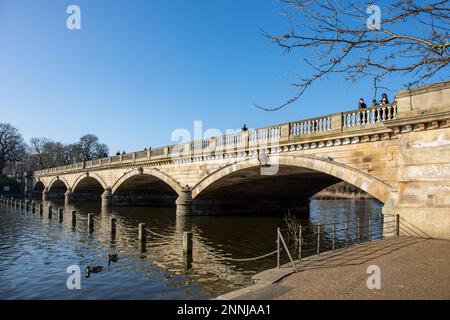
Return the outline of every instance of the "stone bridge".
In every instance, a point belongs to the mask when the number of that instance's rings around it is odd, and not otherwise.
[[[284,212],[291,210],[308,210],[310,196],[339,181],[345,181],[368,193],[381,202],[384,214],[397,214],[432,237],[450,239],[450,81],[398,93],[394,104],[333,114],[305,120],[291,122],[158,148],[42,170],[34,173],[31,194],[44,200],[61,198],[70,201],[101,201],[103,206],[137,205],[164,206],[176,205],[177,215]]]

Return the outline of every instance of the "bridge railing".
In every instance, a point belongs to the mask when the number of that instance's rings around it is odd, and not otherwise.
[[[397,111],[397,105],[382,105],[369,108],[355,110],[343,113],[342,119],[343,129],[348,128],[355,127],[368,126],[372,127],[384,121],[396,119]]]
[[[313,118],[244,131],[237,131],[229,134],[168,146],[156,148],[77,163],[36,171],[34,175],[41,175],[82,169],[103,166],[112,166],[122,163],[129,163],[170,158],[170,159],[196,156],[206,156],[220,154],[224,152],[241,152],[248,149],[262,148],[286,143],[303,139],[307,139],[345,132],[369,129],[380,127],[384,121],[396,119],[398,107],[394,104],[389,104],[337,113]]]

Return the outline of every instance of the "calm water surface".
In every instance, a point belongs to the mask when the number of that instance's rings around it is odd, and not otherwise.
[[[102,212],[100,205],[86,204],[66,207],[63,223],[59,223],[56,211],[49,220],[46,208],[42,217],[37,213],[23,212],[0,205],[0,299],[207,299],[242,287],[251,283],[251,276],[258,272],[276,266],[276,257],[250,262],[234,262],[221,260],[194,245],[193,262],[188,264],[182,253],[182,231],[192,230],[197,241],[214,253],[235,258],[247,258],[267,253],[276,249],[276,227],[287,227],[282,217],[249,217],[211,216],[180,218],[175,216],[175,209],[147,208],[118,208]],[[303,226],[313,223],[329,223],[360,218],[376,217],[381,211],[381,205],[374,201],[316,200],[311,202],[310,217],[302,221]],[[71,265],[79,265],[82,271],[81,290],[67,290],[66,282],[69,275],[65,270]],[[136,241],[137,225],[140,221],[146,223],[149,229],[165,237],[150,235],[145,246]],[[89,233],[85,219],[87,212],[97,213],[94,231]],[[110,217],[116,217],[118,224],[116,238],[112,239],[107,228]],[[104,266],[102,272],[93,274],[88,278],[84,277],[85,266]],[[119,254],[119,260],[108,267],[106,257],[109,252]],[[80,216],[74,229],[70,217],[71,210],[77,210]],[[52,203],[55,209],[64,203]]]

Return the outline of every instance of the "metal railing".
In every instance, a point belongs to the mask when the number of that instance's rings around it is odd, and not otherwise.
[[[306,257],[317,255],[326,252],[344,248],[370,241],[380,239],[387,234],[400,236],[400,215],[385,215],[381,214],[374,218],[370,217],[363,221],[359,218],[352,220],[323,224],[313,224],[306,226],[299,225],[295,228],[285,229],[278,228],[277,233],[277,246],[278,250],[277,257],[277,267],[280,268],[281,264],[281,254],[284,249],[291,265],[296,269],[294,258],[299,261]],[[384,218],[389,216],[389,220]]]

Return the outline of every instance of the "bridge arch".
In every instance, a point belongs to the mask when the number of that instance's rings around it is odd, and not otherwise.
[[[40,180],[37,180],[33,185],[33,187],[31,191],[31,196],[33,199],[37,199],[42,198],[43,193],[47,187],[44,181]]]
[[[347,182],[357,187],[366,192],[384,204],[388,201],[391,194],[394,190],[392,187],[379,179],[347,165],[330,160],[314,156],[298,155],[284,155],[280,154],[275,157],[269,155],[268,159],[272,162],[274,159],[278,159],[278,166],[285,166],[304,168],[320,172]],[[217,170],[197,183],[192,189],[192,198],[195,199],[209,188],[219,181],[237,172],[262,166],[257,158],[250,158],[242,161],[227,165]]]
[[[70,200],[84,202],[94,202],[101,201],[103,192],[108,188],[107,184],[104,181],[97,173],[84,173],[77,177],[68,195]]]
[[[48,187],[43,180],[38,180],[34,182],[32,190],[35,191],[39,191],[41,192]]]
[[[169,207],[175,206],[175,201],[180,193],[181,189],[180,185],[171,177],[165,173],[155,168],[140,168],[138,169],[134,169],[126,173],[115,182],[111,189],[112,199],[112,205],[117,206],[127,205],[138,206]]]
[[[48,199],[64,199],[66,191],[70,189],[70,185],[66,180],[64,177],[55,177],[48,183],[47,192],[48,190],[46,197]]]
[[[94,180],[104,188],[102,189],[108,189],[108,186],[102,178],[98,175],[94,173],[91,173],[87,174],[82,174],[77,178],[73,184],[72,188],[72,192],[75,192],[80,184],[82,184],[88,180]]]
[[[65,187],[66,189],[70,189],[70,184],[62,177],[56,177],[52,179],[48,185],[48,190],[50,191],[53,189],[57,188],[61,188]]]
[[[167,174],[156,169],[152,168],[144,168],[140,169],[134,169],[130,171],[125,174],[115,182],[111,189],[112,195],[116,192],[120,186],[130,179],[136,176],[140,176],[145,175],[152,176],[163,182],[169,186],[170,186],[173,191],[175,191],[178,195],[181,191],[181,186],[171,177]]]

